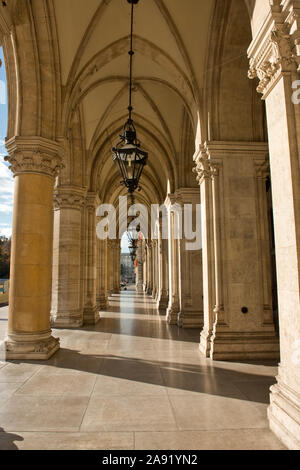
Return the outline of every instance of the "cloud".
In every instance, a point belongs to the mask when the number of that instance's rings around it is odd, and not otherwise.
[[[0,203],[0,213],[4,213],[7,214],[12,213],[12,208],[13,210],[12,204],[4,204]]]
[[[5,236],[9,238],[10,236],[11,238],[12,230],[11,225],[7,223],[0,223],[0,236]]]
[[[12,228],[10,227],[6,227],[8,228],[0,228],[0,236],[4,236],[8,238],[10,238],[12,234]]]
[[[11,222],[13,207],[14,179],[13,176],[7,165],[4,161],[2,156],[0,155],[0,234],[8,237],[11,236]],[[0,140],[0,154],[2,149],[1,145],[3,141]]]

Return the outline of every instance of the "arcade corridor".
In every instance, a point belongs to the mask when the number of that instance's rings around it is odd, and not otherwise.
[[[109,311],[101,313],[101,321],[95,326],[71,330],[54,330],[54,336],[61,338],[61,350],[46,362],[14,361],[0,364],[0,449],[211,449],[284,449],[282,445],[268,428],[267,409],[269,398],[269,388],[274,382],[277,369],[273,364],[255,364],[214,362],[205,359],[199,355],[199,331],[179,329],[166,323],[165,317],[159,317],[152,298],[129,291],[110,297]],[[7,308],[1,308],[0,313],[0,340],[4,339],[7,326]]]

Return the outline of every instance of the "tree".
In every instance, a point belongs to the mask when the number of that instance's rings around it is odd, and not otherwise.
[[[10,258],[11,244],[11,240],[3,236],[0,236],[0,278],[9,278],[10,270]]]

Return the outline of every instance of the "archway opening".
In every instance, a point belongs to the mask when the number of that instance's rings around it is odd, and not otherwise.
[[[129,235],[126,231],[122,236],[121,243],[121,256],[120,260],[121,286],[121,290],[127,290],[128,286],[134,286],[136,281],[134,261],[131,251],[130,253],[130,242]]]

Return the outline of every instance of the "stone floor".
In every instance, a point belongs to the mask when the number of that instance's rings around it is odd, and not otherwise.
[[[133,290],[111,297],[109,311],[103,313],[98,326],[75,330],[55,330],[53,335],[61,337],[61,350],[48,362],[32,363],[24,361],[3,362],[3,345],[0,359],[0,449],[148,449],[178,450],[193,449],[285,449],[269,430],[266,416],[268,403],[269,387],[275,382],[276,366],[272,364],[256,364],[213,362],[200,356],[198,351],[199,331],[183,330],[167,325],[164,318],[158,315],[153,300],[145,296],[138,296]],[[0,341],[4,339],[7,323],[8,308],[4,307],[0,311]]]

